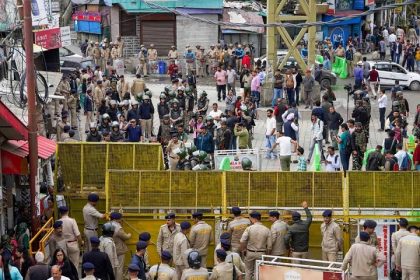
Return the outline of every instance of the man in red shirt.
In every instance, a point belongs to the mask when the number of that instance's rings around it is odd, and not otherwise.
[[[171,78],[172,79],[176,77],[177,77],[178,71],[178,67],[175,63],[175,60],[171,60],[171,63],[168,68],[168,74]]]
[[[420,138],[418,138],[416,146],[414,152],[413,157],[413,161],[415,166],[415,170],[420,171]]]
[[[374,96],[374,99],[378,98],[377,97],[376,88],[379,83],[380,79],[379,80],[379,75],[378,71],[377,71],[375,66],[372,66],[372,70],[369,73],[369,82],[371,91]]]
[[[245,69],[245,68],[250,69],[251,67],[251,59],[249,54],[251,53],[247,52],[246,53],[243,57],[242,60],[242,68]]]

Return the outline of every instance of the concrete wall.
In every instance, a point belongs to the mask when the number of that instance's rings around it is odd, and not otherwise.
[[[196,45],[204,46],[207,51],[209,48],[210,44],[215,44],[218,42],[219,34],[219,26],[195,21],[184,17],[177,16],[176,21],[177,47],[180,52],[184,52],[185,48],[187,44],[195,48]],[[194,15],[197,17],[210,20],[217,21],[219,16],[220,15],[208,14],[201,15]]]
[[[120,33],[120,27],[119,23],[120,19],[120,7],[116,5],[113,5],[111,11],[111,37],[113,42],[116,41],[116,40]]]

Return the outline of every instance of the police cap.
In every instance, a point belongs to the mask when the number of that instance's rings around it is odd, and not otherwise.
[[[261,218],[261,214],[259,212],[255,211],[254,211],[250,213],[250,217],[252,218],[259,219]]]
[[[192,214],[193,219],[194,218],[203,217],[203,213],[200,212],[196,212]]]
[[[58,208],[60,213],[64,213],[68,212],[68,207],[66,206],[61,206]]]
[[[221,239],[220,242],[223,247],[223,245],[226,246],[230,246],[231,245],[231,241],[228,239]]]
[[[363,225],[363,227],[368,228],[374,229],[377,225],[377,223],[375,221],[371,220],[366,220]]]
[[[90,237],[90,243],[93,244],[99,244],[100,243],[100,239],[98,237],[92,236],[94,237]]]
[[[217,257],[222,260],[225,260],[227,256],[227,255],[226,251],[222,249],[217,249],[219,250],[216,250]]]
[[[168,251],[164,250],[163,252],[162,250],[161,257],[163,260],[171,260],[172,258],[172,254]]]
[[[143,232],[139,234],[139,240],[142,241],[146,242],[150,240],[151,238],[151,234],[148,232]]]
[[[332,215],[332,210],[325,210],[322,215],[324,217],[331,217]]]
[[[165,219],[175,219],[176,218],[176,214],[174,213],[168,213],[165,217]]]
[[[128,270],[129,272],[133,272],[140,271],[140,269],[138,265],[134,264],[130,264],[129,266],[128,264]]]
[[[137,251],[145,249],[147,246],[148,245],[147,242],[143,241],[138,241],[136,244],[136,249]]]
[[[365,242],[369,240],[370,239],[370,235],[366,232],[360,232],[360,235],[359,233],[360,240]]]
[[[99,196],[95,193],[92,193],[88,195],[88,201],[91,202],[97,202],[99,200]]]
[[[180,224],[181,228],[181,229],[185,230],[191,228],[191,226],[190,222],[186,221],[185,221]]]
[[[228,232],[225,232],[221,234],[220,237],[221,240],[230,240],[231,236],[232,235]]]
[[[86,271],[90,270],[95,269],[94,263],[93,265],[91,262],[84,262],[82,266],[83,270],[88,270]]]
[[[231,210],[232,214],[237,215],[241,214],[241,209],[240,208],[235,206],[234,208],[233,206]]]
[[[276,217],[278,219],[280,215],[281,214],[277,211],[270,211],[269,214],[270,217]]]
[[[56,229],[60,227],[62,227],[63,223],[62,221],[58,220],[59,221],[55,221],[53,225],[53,228]]]
[[[111,220],[118,220],[122,218],[122,214],[118,212],[112,212],[110,215]]]

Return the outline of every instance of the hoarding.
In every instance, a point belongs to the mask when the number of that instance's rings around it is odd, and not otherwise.
[[[343,273],[339,272],[330,272],[312,269],[297,268],[293,267],[284,266],[280,266],[260,265],[258,269],[258,275],[259,280],[274,280],[272,279],[281,280],[303,280],[307,279],[314,280],[344,280]]]

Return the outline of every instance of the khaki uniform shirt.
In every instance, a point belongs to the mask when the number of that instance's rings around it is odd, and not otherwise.
[[[56,131],[57,140],[58,142],[63,141],[62,137],[61,136],[63,132],[63,130],[65,125],[69,125],[69,124],[62,121],[62,120],[57,123],[56,127],[57,133]]]
[[[118,56],[120,57],[124,56],[123,55],[124,41],[123,40],[117,41],[117,46]]]
[[[396,252],[398,245],[400,239],[405,236],[409,235],[411,233],[408,230],[404,229],[399,229],[398,231],[393,233],[391,238],[392,242],[392,249],[394,253]]]
[[[154,280],[157,273],[158,277],[155,279],[162,280],[177,280],[177,274],[175,270],[167,264],[161,263],[159,266],[159,271],[158,269],[158,265],[155,265],[151,267],[148,273],[148,279],[150,280]]]
[[[245,271],[245,266],[244,262],[243,262],[241,257],[238,253],[229,251],[226,251],[227,255],[227,256],[225,261],[229,263],[233,263],[237,269],[239,269],[243,274]]]
[[[92,57],[94,48],[93,46],[89,45],[86,49],[86,56],[88,57]]]
[[[216,51],[217,50],[213,49],[214,50],[210,49],[207,54],[210,59],[215,59],[216,57]]]
[[[134,95],[144,92],[144,90],[146,86],[144,80],[141,78],[135,78],[131,87],[131,93]]]
[[[186,258],[185,257],[184,252],[191,247],[189,241],[187,237],[184,233],[180,232],[179,232],[175,235],[174,239],[173,254],[173,260],[175,265],[183,265],[187,267],[188,267],[188,262]]]
[[[60,221],[62,221],[63,225],[63,235],[64,237],[68,242],[77,241],[78,236],[80,236],[80,233],[76,220],[66,215],[61,217]]]
[[[123,97],[126,92],[129,92],[129,85],[128,81],[120,81],[122,80],[118,81],[117,86],[117,90],[119,94],[120,99],[123,100]]]
[[[321,226],[322,241],[321,246],[323,251],[326,252],[337,252],[342,251],[342,247],[343,241],[342,232],[338,224],[333,221],[331,221],[328,225],[324,223]]]
[[[193,248],[197,250],[200,254],[201,255],[207,255],[209,243],[212,241],[212,227],[205,222],[203,221],[199,221],[198,223],[192,226],[190,234],[190,242],[191,248]]]
[[[177,59],[178,57],[178,52],[175,50],[170,50],[168,54],[168,58],[173,59]]]
[[[395,259],[396,265],[400,266],[404,269],[416,270],[420,270],[420,237],[415,234],[411,233],[410,234],[401,238],[398,243],[397,249],[395,255]]]
[[[118,52],[117,48],[113,47],[110,54],[112,59],[114,59],[118,58]]]
[[[114,227],[114,232],[113,239],[115,244],[116,250],[117,255],[124,255],[127,251],[128,253],[128,248],[125,242],[129,240],[131,237],[131,235],[126,233],[119,222],[115,221],[111,221],[111,223]]]
[[[240,217],[235,217],[228,225],[228,231],[231,235],[231,245],[234,247],[239,247],[240,245],[240,240],[245,230],[251,223],[249,219],[248,218]]]
[[[377,256],[376,249],[365,242],[361,242],[353,244],[345,256],[342,266],[342,271],[346,270],[348,265],[350,264],[352,273],[352,276],[358,277],[362,277],[377,276],[377,269],[376,265],[377,261]]]
[[[54,233],[50,236],[49,241],[50,256],[53,256],[56,250],[56,249],[60,248],[63,249],[64,252],[67,256],[67,241],[64,237],[64,235],[60,236]]]
[[[368,242],[364,242],[371,246],[376,247],[378,246],[378,242],[376,233],[374,231],[370,236],[370,238]],[[360,243],[361,241],[360,242],[360,238],[358,235],[355,239],[355,243]]]
[[[166,224],[161,226],[159,232],[156,245],[158,254],[160,255],[162,251],[166,250],[172,253],[173,251],[174,243],[174,239],[175,235],[181,231],[180,225],[176,223],[173,231],[172,232]]]
[[[115,244],[112,238],[111,237],[107,237],[101,236],[100,239],[99,250],[107,254],[110,260],[111,264],[113,268],[119,267],[118,256],[117,256]]]
[[[96,86],[94,92],[94,101],[97,106],[100,105],[102,99],[106,98],[105,97],[104,91],[102,87],[98,86]]]
[[[270,230],[260,222],[258,222],[245,229],[240,241],[242,243],[247,243],[246,249],[252,251],[267,252],[271,251],[272,247],[272,243],[271,234]]]
[[[101,58],[101,51],[99,47],[94,47],[93,52],[92,50],[93,57],[97,59]]]
[[[111,51],[109,47],[104,48],[106,49],[102,49],[102,53],[101,53],[103,58],[107,60],[110,58]]]
[[[287,225],[284,221],[278,220],[272,224],[271,228],[272,248],[271,254],[274,255],[278,256],[286,254],[287,250],[286,245],[285,247],[284,236],[286,235],[287,231]]]
[[[206,268],[200,267],[199,269],[195,269],[189,268],[184,270],[181,277],[181,280],[205,280],[209,279],[208,272]]]
[[[212,273],[209,279],[212,280],[235,280],[237,279],[233,279],[233,273],[234,265],[231,263],[225,262],[223,262],[218,264],[213,268]],[[240,271],[235,267],[236,272],[236,276],[241,275],[241,271]]]
[[[83,210],[83,214],[84,220],[85,225],[84,225],[86,229],[95,230],[98,228],[98,219],[103,217],[103,214],[102,214],[94,207],[90,204],[88,203],[84,206]]]
[[[158,53],[157,55],[157,50],[155,49],[148,49],[147,54],[148,59],[153,61],[157,59]]]
[[[70,83],[67,81],[61,81],[59,85],[58,94],[64,96],[69,93],[70,93]]]

